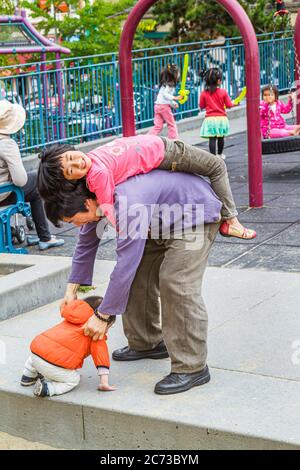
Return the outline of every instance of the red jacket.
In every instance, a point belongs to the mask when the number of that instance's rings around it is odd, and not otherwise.
[[[226,111],[225,107],[230,108],[234,106],[234,104],[231,100],[226,90],[221,88],[217,88],[215,92],[211,93],[208,91],[203,91],[200,96],[199,105],[200,109],[206,109],[206,117],[222,116],[226,116]]]
[[[84,335],[83,326],[94,313],[92,308],[83,300],[75,300],[63,308],[61,315],[65,320],[59,324],[38,335],[32,342],[30,348],[32,352],[48,362],[61,367],[74,370],[82,367],[84,359],[91,354],[96,367],[102,367],[109,368],[110,364],[109,355],[106,341],[107,337],[101,340],[94,341],[89,337]]]

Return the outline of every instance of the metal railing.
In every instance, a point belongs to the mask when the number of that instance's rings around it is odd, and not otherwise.
[[[24,128],[16,136],[23,155],[34,153],[47,144],[62,141],[76,144],[101,138],[111,135],[121,135],[122,125],[120,103],[118,58],[116,54],[63,59],[59,63],[55,60],[0,68],[0,97],[22,103],[26,110],[27,116]],[[187,86],[190,91],[189,100],[176,111],[176,119],[180,120],[187,117],[196,116],[199,112],[198,101],[203,85],[199,72],[212,66],[219,67],[223,72],[223,86],[232,98],[237,96],[245,83],[245,68],[244,47],[240,38],[225,39],[224,44],[212,46],[212,41],[156,47],[150,49],[134,51],[133,67],[134,83],[134,103],[137,128],[143,128],[151,125],[153,121],[154,104],[158,91],[158,82],[160,70],[170,61],[175,62],[182,70],[184,54],[189,53],[189,68],[187,80]],[[282,38],[282,32],[275,37],[274,52],[274,77],[273,82],[282,91],[287,90],[294,79],[294,53],[292,36]],[[272,41],[268,35],[262,35],[259,43],[261,74],[261,85],[270,83],[272,57]],[[286,76],[289,69],[291,76]]]

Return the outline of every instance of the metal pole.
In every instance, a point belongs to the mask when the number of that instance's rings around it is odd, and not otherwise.
[[[44,51],[41,55],[41,65],[42,85],[43,102],[44,108],[44,115],[46,130],[46,139],[49,140],[49,135],[48,114],[48,86],[47,82],[46,65],[45,63],[46,59],[46,54]]]
[[[263,191],[262,158],[259,106],[260,96],[260,78],[259,55],[258,45],[256,35],[250,20],[244,10],[236,0],[216,0],[231,16],[236,25],[239,27],[243,40],[245,48],[246,71],[247,103],[248,143],[248,163],[249,185],[249,203],[251,207],[261,207],[263,204]],[[122,32],[119,51],[121,100],[123,131],[123,136],[130,136],[135,134],[134,104],[133,97],[132,62],[132,45],[135,32],[140,21],[149,8],[159,0],[139,0],[129,15]]]
[[[40,79],[41,73],[41,69],[38,63],[37,65],[37,80],[38,94],[39,110],[40,122],[40,126],[41,142],[44,147],[45,143],[44,124],[43,113],[42,94],[41,83]]]
[[[296,68],[295,66],[297,89],[297,94],[296,92],[297,99],[296,112],[297,124],[299,124],[300,122],[300,98],[299,94],[300,90],[300,82],[299,84],[300,76],[300,68],[299,64],[300,50],[300,10],[299,8],[295,24],[294,40],[295,46],[295,62]]]
[[[59,135],[60,139],[64,139],[65,137],[64,115],[64,108],[63,87],[62,76],[61,63],[61,59],[60,54],[58,51],[55,56],[56,58],[55,64],[56,64],[57,89],[58,93],[58,100],[59,122]]]

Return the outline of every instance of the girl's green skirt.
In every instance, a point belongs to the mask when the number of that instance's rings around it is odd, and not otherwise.
[[[201,128],[200,132],[200,136],[204,138],[219,137],[224,137],[228,135],[230,130],[229,123],[227,116],[216,116],[214,117],[206,117],[203,122]]]

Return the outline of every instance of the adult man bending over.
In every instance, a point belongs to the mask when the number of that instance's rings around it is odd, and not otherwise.
[[[116,187],[114,206],[118,223],[117,260],[99,312],[88,321],[85,330],[95,340],[102,337],[106,330],[109,315],[122,315],[124,332],[129,345],[113,352],[113,359],[121,361],[129,361],[147,358],[159,359],[171,356],[171,373],[155,385],[155,393],[166,394],[183,392],[194,386],[203,384],[211,380],[206,362],[207,354],[207,313],[201,294],[202,282],[209,252],[218,230],[221,204],[206,181],[199,176],[155,170],[147,174],[133,177]],[[61,193],[47,197],[45,206],[48,218],[56,225],[61,220],[81,226],[79,237],[73,258],[72,269],[64,301],[68,302],[76,297],[76,292],[80,284],[92,285],[93,268],[99,241],[99,232],[103,223],[96,199],[83,182],[70,194],[62,188]],[[47,188],[43,187],[42,193],[47,195]],[[192,233],[196,228],[197,234]]]

